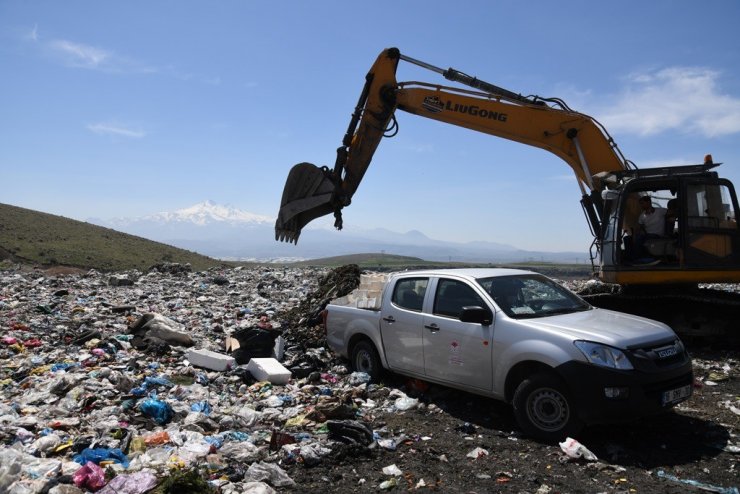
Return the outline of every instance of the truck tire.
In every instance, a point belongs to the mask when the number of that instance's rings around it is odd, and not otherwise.
[[[372,382],[377,382],[381,375],[382,371],[382,367],[378,353],[373,344],[366,340],[362,340],[353,346],[351,353],[350,360],[351,366],[354,371],[367,373],[370,377]]]
[[[521,382],[514,393],[513,402],[514,415],[519,425],[527,435],[551,443],[563,440],[567,437],[576,435],[583,427],[583,422],[578,418],[574,403],[566,386],[559,377],[551,373],[536,373]]]

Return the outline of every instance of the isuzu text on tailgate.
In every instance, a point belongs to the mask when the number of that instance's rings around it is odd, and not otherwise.
[[[375,380],[384,369],[512,403],[517,422],[528,435],[547,441],[560,440],[579,431],[585,425],[628,420],[665,411],[691,396],[693,379],[691,360],[678,336],[664,323],[594,307],[547,277],[527,271],[507,269],[458,269],[404,272],[391,275],[376,300],[364,299],[365,309],[335,301],[327,307],[327,340],[332,349],[350,359],[353,369],[369,373]]]

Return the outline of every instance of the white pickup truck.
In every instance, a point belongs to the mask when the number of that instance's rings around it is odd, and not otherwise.
[[[328,304],[326,316],[327,341],[332,349],[350,360],[353,370],[365,372],[377,380],[383,369],[512,403],[516,419],[525,434],[552,442],[576,434],[584,425],[628,420],[663,411],[691,397],[693,378],[691,360],[678,336],[664,323],[594,307],[559,284],[542,275],[522,270],[490,268],[413,271],[392,274],[383,288],[378,309]]]

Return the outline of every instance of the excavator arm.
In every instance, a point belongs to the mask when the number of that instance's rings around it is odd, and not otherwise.
[[[561,158],[573,169],[586,201],[590,201],[588,191],[597,203],[601,184],[593,177],[601,173],[623,171],[635,167],[621,153],[605,129],[594,118],[571,110],[562,100],[529,96],[525,97],[452,69],[444,70],[403,55],[394,47],[381,53],[366,76],[366,82],[337,156],[333,170],[306,163],[295,165],[290,171],[283,193],[280,210],[276,224],[276,239],[296,243],[303,227],[314,219],[334,212],[336,228],[342,228],[341,209],[349,204],[363,177],[382,138],[396,135],[395,111],[399,110],[547,150]],[[469,86],[473,90],[416,82],[396,82],[396,72],[400,59],[439,73],[449,80]],[[592,227],[597,218],[590,212]]]

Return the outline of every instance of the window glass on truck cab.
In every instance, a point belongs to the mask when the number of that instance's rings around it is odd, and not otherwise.
[[[477,279],[478,284],[493,298],[497,306],[506,313],[509,317],[517,319],[541,317],[587,310],[592,307],[582,299],[557,283],[542,275],[517,275],[515,276],[503,276]]]
[[[397,281],[392,296],[391,300],[393,304],[404,309],[421,312],[428,283],[428,278],[405,278]]]
[[[468,306],[477,306],[485,308],[488,307],[478,294],[467,284],[457,280],[442,278],[438,280],[435,298],[433,312],[436,315],[459,318],[462,308]]]

